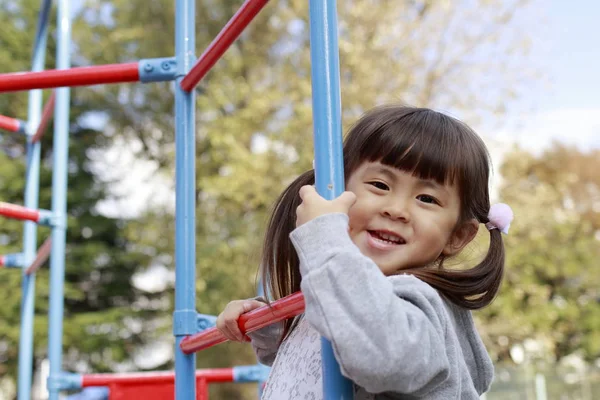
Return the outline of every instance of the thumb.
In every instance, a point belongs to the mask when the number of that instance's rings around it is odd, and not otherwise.
[[[314,186],[312,185],[305,185],[300,188],[299,193],[300,198],[304,201],[305,201],[307,196],[312,196],[316,194],[316,190]]]
[[[356,201],[356,196],[353,192],[347,191],[345,191],[339,196],[338,201],[349,209]]]

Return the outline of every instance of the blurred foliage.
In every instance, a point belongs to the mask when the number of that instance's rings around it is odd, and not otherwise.
[[[271,204],[284,185],[298,173],[310,167],[312,158],[312,125],[308,7],[307,0],[270,2],[197,88],[197,309],[204,313],[218,313],[229,300],[254,295],[261,238]],[[70,175],[65,337],[65,369],[95,371],[142,369],[143,363],[115,364],[133,358],[143,345],[161,337],[169,343],[173,290],[172,275],[155,277],[155,289],[145,290],[132,284],[135,273],[174,269],[174,227],[172,205],[160,203],[158,196],[141,205],[135,218],[123,219],[99,215],[97,207],[115,194],[107,192],[108,150],[118,148],[150,162],[154,177],[167,183],[156,190],[174,192],[174,130],[172,82],[143,85],[114,85],[72,89],[70,158],[75,166]],[[485,0],[448,2],[418,1],[350,0],[338,3],[343,117],[345,128],[374,104],[396,101],[451,110],[470,123],[501,117],[510,103],[533,81],[527,51],[530,45],[527,27],[514,23],[526,1]],[[174,2],[165,0],[85,0],[75,8],[73,65],[89,65],[125,62],[174,54]],[[32,0],[8,1],[0,4],[0,62],[3,71],[28,70],[38,4]],[[14,376],[18,330],[19,279],[17,271],[0,271],[0,287],[9,304],[1,312],[0,336],[8,345],[0,347],[4,375]],[[0,192],[3,200],[20,203],[23,185],[22,138],[3,134],[1,146],[7,153],[0,164]],[[239,6],[241,0],[197,1],[196,47],[199,55]],[[230,344],[199,354],[198,367],[254,363],[249,346]],[[47,269],[39,274],[36,331],[36,357],[44,357],[46,343]],[[0,95],[0,113],[25,118],[27,94]],[[44,141],[44,166],[40,204],[49,208],[52,146],[50,133]],[[5,238],[0,252],[18,251],[21,239],[19,223],[4,220],[0,229]],[[255,397],[255,388],[229,385],[210,388],[216,398],[238,399]],[[47,67],[53,66],[54,42],[50,36]],[[172,360],[168,358],[147,368],[172,368]],[[91,228],[93,235],[83,238],[84,227]],[[40,228],[40,241],[48,231]],[[495,62],[502,57],[511,61],[506,63]],[[133,163],[125,173],[136,170]]]
[[[65,369],[80,372],[91,370],[100,372],[113,371],[117,365],[128,365],[140,347],[158,337],[154,327],[156,319],[168,312],[168,302],[156,307],[137,305],[159,301],[164,295],[144,292],[132,285],[131,276],[151,265],[152,257],[126,238],[126,221],[101,215],[97,212],[97,202],[110,199],[106,189],[109,182],[102,182],[94,173],[88,152],[103,148],[108,144],[102,132],[83,123],[89,106],[80,102],[75,91],[70,110],[69,182],[67,195],[68,221],[65,281],[65,305],[63,341]],[[38,1],[0,2],[0,63],[2,71],[29,70],[37,19]],[[0,310],[0,378],[16,376],[18,346],[20,328],[21,271],[3,268],[0,272],[0,301],[4,305]],[[25,183],[25,140],[22,136],[3,133],[0,139],[0,200],[22,205]],[[37,273],[36,286],[35,329],[34,337],[36,365],[47,356],[48,319],[49,273],[47,264]],[[53,127],[49,126],[42,143],[39,207],[45,209],[51,209]],[[21,252],[22,236],[22,223],[4,218],[0,225],[0,254]],[[0,114],[26,119],[28,94],[22,93],[0,95]],[[47,67],[54,65],[55,44],[51,33],[48,40]],[[50,234],[50,228],[38,227],[38,247]],[[48,90],[43,93],[46,101],[50,94]]]
[[[515,214],[515,220],[506,239],[507,253],[507,270],[503,290],[491,307],[482,312],[483,318],[482,329],[486,332],[489,346],[501,360],[509,360],[511,347],[518,345],[535,361],[550,363],[574,354],[590,361],[600,358],[600,270],[598,264],[600,254],[600,150],[582,152],[576,149],[556,144],[538,156],[517,149],[506,155],[502,168],[501,200],[511,205]]]

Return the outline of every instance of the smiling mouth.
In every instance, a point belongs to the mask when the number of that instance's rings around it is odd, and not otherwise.
[[[375,240],[384,244],[391,245],[401,245],[407,242],[401,237],[395,234],[389,232],[369,230],[368,232],[371,237]]]

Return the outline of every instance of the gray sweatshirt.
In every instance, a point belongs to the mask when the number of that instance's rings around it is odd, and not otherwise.
[[[273,367],[263,395],[264,400],[322,399],[320,335],[330,340],[343,374],[355,383],[355,399],[444,399],[476,399],[489,388],[493,377],[493,365],[477,332],[470,312],[447,301],[433,288],[410,275],[384,276],[374,262],[359,251],[348,235],[348,216],[344,214],[328,214],[310,221],[292,232],[291,239],[299,255],[302,278],[301,288],[306,300],[305,314],[296,328],[279,347],[280,325],[276,324],[251,334],[252,344],[260,362]]]

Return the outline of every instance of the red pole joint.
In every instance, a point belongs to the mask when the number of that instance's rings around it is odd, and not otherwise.
[[[242,333],[246,334],[257,330],[277,322],[279,322],[301,314],[304,310],[305,305],[303,295],[300,291],[296,293],[249,312],[241,316],[238,321],[238,325]],[[186,337],[181,341],[180,346],[181,350],[186,354],[190,354],[227,341],[219,330],[213,327],[196,334]]]
[[[198,84],[249,24],[268,2],[268,0],[246,0],[240,8],[215,38],[181,82],[182,89],[188,92],[192,90]]]

